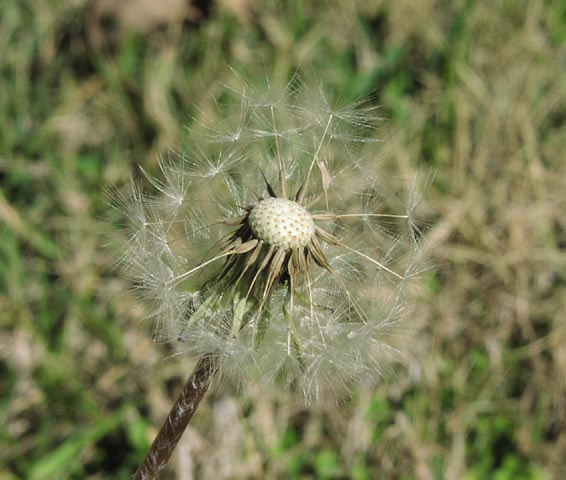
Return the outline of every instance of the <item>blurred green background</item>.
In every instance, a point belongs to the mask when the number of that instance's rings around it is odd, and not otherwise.
[[[396,162],[402,172],[434,172],[419,219],[426,223],[423,245],[432,265],[418,296],[413,328],[418,334],[406,364],[374,391],[358,391],[346,405],[305,408],[292,397],[251,386],[245,394],[215,387],[199,408],[163,479],[566,479],[566,215],[566,3],[560,0],[288,1],[220,0],[216,2],[177,0],[1,0],[0,15],[0,479],[129,479],[192,367],[191,359],[172,357],[167,347],[154,344],[141,307],[126,282],[113,271],[112,249],[103,248],[113,224],[107,221],[109,206],[104,190],[137,174],[138,165],[155,172],[157,156],[182,145],[196,104],[221,93],[220,83],[233,76],[228,66],[246,72],[248,80],[284,82],[295,69],[309,67],[329,90],[348,97],[373,96],[382,116],[380,155]]]

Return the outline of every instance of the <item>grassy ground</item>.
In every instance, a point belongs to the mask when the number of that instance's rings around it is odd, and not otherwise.
[[[381,128],[380,157],[399,166],[401,172],[436,172],[420,216],[428,225],[422,244],[433,267],[424,279],[413,322],[419,333],[407,364],[374,391],[358,391],[346,405],[305,408],[290,395],[263,391],[252,385],[245,394],[217,388],[202,405],[163,478],[200,479],[292,478],[557,479],[566,476],[566,269],[565,238],[566,8],[560,0],[331,2],[221,1],[207,11],[172,0],[155,9],[150,1],[3,0],[0,6],[0,474],[0,479],[125,479],[132,474],[193,363],[189,359],[168,356],[167,348],[152,343],[149,325],[140,321],[144,311],[113,267],[111,252],[102,247],[109,229],[104,189],[129,179],[138,164],[153,172],[158,154],[182,144],[196,103],[218,92],[218,83],[232,75],[226,65],[247,71],[250,78],[263,78],[264,70],[277,82],[306,64],[329,89],[351,97],[373,95],[386,121]]]

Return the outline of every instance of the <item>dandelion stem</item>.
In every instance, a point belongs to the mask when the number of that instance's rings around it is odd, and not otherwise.
[[[144,459],[134,476],[134,480],[151,480],[159,478],[159,473],[165,466],[193,415],[210,386],[217,369],[216,363],[212,354],[202,356],[195,369],[187,381],[182,391],[161,428]]]

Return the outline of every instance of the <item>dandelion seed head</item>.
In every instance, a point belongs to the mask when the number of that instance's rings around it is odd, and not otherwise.
[[[403,202],[403,189],[387,185],[392,176],[381,174],[375,138],[378,117],[362,102],[344,106],[332,101],[318,82],[313,89],[297,75],[285,90],[277,91],[268,81],[265,94],[240,77],[223,92],[223,102],[212,101],[218,112],[203,107],[190,128],[191,141],[185,151],[159,159],[157,176],[144,171],[145,183],[131,182],[128,193],[119,195],[118,203],[126,218],[127,236],[119,263],[148,305],[157,340],[173,343],[181,351],[193,356],[212,355],[218,360],[221,374],[243,386],[250,380],[269,385],[278,384],[297,391],[307,403],[346,398],[359,384],[374,385],[403,354],[403,326],[411,311],[407,297],[410,281],[418,274],[420,258],[414,213],[419,199],[417,188],[409,188]]]

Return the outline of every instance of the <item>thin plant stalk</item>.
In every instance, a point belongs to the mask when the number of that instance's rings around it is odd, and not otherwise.
[[[158,434],[134,476],[134,480],[151,480],[159,478],[159,472],[164,468],[193,415],[210,386],[217,369],[217,365],[211,354],[201,357],[166,419],[162,425]]]

